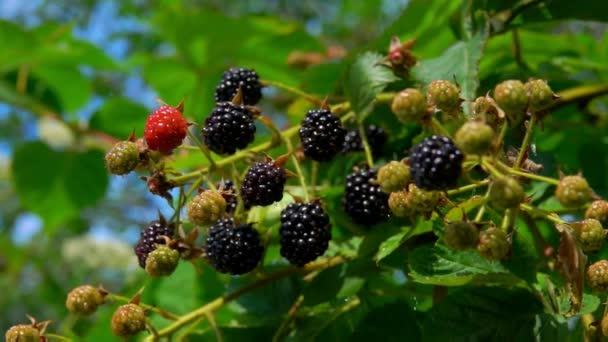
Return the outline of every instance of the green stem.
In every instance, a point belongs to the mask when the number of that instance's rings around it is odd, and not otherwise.
[[[209,162],[211,167],[212,169],[215,165],[215,161],[214,161],[208,148],[200,142],[200,141],[188,128],[187,133],[187,134],[189,138],[199,149],[205,156]]]
[[[531,119],[529,121],[527,126],[526,131],[521,147],[514,165],[513,164],[513,169],[516,170],[520,167],[523,161],[527,151],[536,122],[536,115],[532,115]]]
[[[197,309],[182,316],[176,321],[158,332],[159,337],[170,335],[182,327],[203,317],[208,314],[216,311],[228,303],[246,294],[275,281],[300,272],[308,273],[325,269],[330,268],[348,261],[348,258],[341,256],[331,258],[312,262],[302,267],[289,267],[268,275],[249,285],[228,295],[220,297]],[[143,341],[153,341],[154,336],[148,336]]]
[[[555,185],[559,185],[560,181],[556,179],[548,177],[537,175],[535,174],[522,171],[513,169],[510,169],[507,171],[511,174],[527,178],[544,182]]]
[[[519,207],[523,210],[527,212],[533,217],[542,218],[549,221],[553,222],[557,224],[566,224],[566,222],[560,218],[556,214],[542,210],[543,209],[536,208],[528,204],[524,203],[522,203]]]
[[[283,336],[285,333],[289,325],[293,320],[299,308],[302,304],[304,299],[304,295],[300,295],[293,304],[286,315],[281,324],[275,333],[272,340],[274,342],[278,341],[282,341]]]
[[[163,317],[172,320],[178,320],[179,316],[159,308],[143,303],[138,303],[140,304],[138,305],[147,310],[155,312],[159,314]],[[121,302],[128,303],[132,300],[129,298],[115,294],[110,293],[105,298],[115,300]]]
[[[450,134],[437,119],[433,116],[430,120],[431,127],[434,132],[434,133],[445,136],[449,137],[451,135]]]
[[[293,145],[290,139],[283,139],[286,145],[289,153],[291,154],[290,158],[293,164],[299,179],[302,189],[304,193],[304,198],[305,202],[309,202],[309,194],[305,176],[301,168],[298,160],[294,153]]]
[[[317,182],[318,174],[319,164],[316,160],[312,162],[311,179],[311,194],[312,198],[316,198],[317,186]]]
[[[369,144],[363,123],[360,120],[358,123],[358,129],[364,149],[367,162],[368,166],[373,169],[374,163],[372,152]]]
[[[482,160],[482,166],[486,169],[488,173],[497,178],[499,178],[503,176],[503,174],[496,169],[491,163],[491,162],[484,158]]]
[[[447,192],[448,196],[454,195],[469,191],[473,189],[485,186],[489,184],[490,183],[489,179],[486,179],[475,183],[463,186],[460,187],[455,189],[449,190]]]
[[[287,85],[283,83],[269,80],[261,80],[260,83],[264,86],[272,86],[283,90],[293,94],[299,96],[316,105],[321,107],[323,100],[317,97],[307,93],[297,88]]]
[[[61,335],[50,333],[46,333],[45,331],[44,336],[48,339],[52,339],[60,341],[70,342],[74,341],[72,339]]]

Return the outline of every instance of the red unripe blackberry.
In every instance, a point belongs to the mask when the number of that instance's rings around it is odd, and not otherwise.
[[[425,139],[413,148],[409,156],[410,173],[417,187],[426,190],[444,190],[456,186],[459,177],[461,173],[461,168],[464,155],[453,142],[449,137],[434,135]]]
[[[262,206],[267,206],[282,199],[286,177],[284,169],[271,162],[257,162],[249,168],[241,186],[241,196],[246,207],[250,207],[255,205]]]
[[[374,157],[380,155],[383,149],[387,139],[387,135],[383,128],[373,125],[366,126],[366,136]],[[351,129],[353,130],[348,130],[345,136],[342,153],[355,152],[363,151],[364,148],[361,137],[357,129]]]
[[[148,254],[156,249],[156,244],[165,244],[166,240],[161,237],[166,236],[170,238],[174,235],[174,225],[167,225],[163,218],[160,220],[151,222],[148,227],[141,231],[140,235],[140,239],[134,249],[139,261],[139,265],[143,268],[145,268],[146,261]]]
[[[74,288],[68,295],[66,301],[66,306],[70,312],[83,315],[89,315],[95,312],[99,306],[104,303],[104,293],[95,287],[88,285],[84,285]]]
[[[150,150],[157,151],[167,154],[170,153],[181,144],[187,133],[188,123],[185,119],[180,111],[176,108],[168,106],[162,106],[148,117],[145,126],[144,134],[147,145]]]
[[[331,225],[328,216],[320,205],[316,203],[291,203],[281,212],[280,241],[281,248],[280,254],[287,259],[290,263],[298,266],[302,266],[324,254],[328,247],[331,236]]]
[[[222,78],[215,91],[215,98],[216,102],[232,101],[240,86],[242,91],[243,99],[243,103],[246,105],[254,105],[258,103],[262,96],[261,91],[262,87],[259,81],[259,77],[255,70],[244,68],[230,68],[229,70],[225,71]]]
[[[254,269],[258,265],[262,258],[264,250],[257,231],[249,224],[235,226],[233,218],[225,218],[217,221],[217,223],[211,226],[204,247],[206,257],[214,268],[219,272],[237,275],[248,273]]]
[[[375,184],[377,171],[373,169],[366,169],[351,173],[346,178],[343,202],[343,206],[347,214],[352,218],[354,222],[363,225],[372,225],[388,219],[390,212],[388,205],[388,195],[381,190],[379,185]]]
[[[128,337],[133,336],[146,329],[146,318],[144,309],[138,305],[134,304],[127,304],[119,307],[114,313],[111,320],[111,329],[113,334],[120,337]]]
[[[205,145],[211,150],[218,154],[233,154],[238,149],[244,149],[254,140],[256,129],[251,113],[242,105],[236,105],[230,102],[219,102],[213,110],[210,116],[206,118],[204,127],[202,133]]]
[[[302,122],[299,132],[301,142],[306,156],[316,161],[329,161],[342,149],[346,132],[339,118],[327,109],[309,110]]]

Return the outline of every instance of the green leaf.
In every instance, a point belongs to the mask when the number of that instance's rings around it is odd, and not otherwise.
[[[446,50],[442,55],[434,59],[423,61],[417,66],[412,69],[412,74],[414,78],[426,85],[435,80],[451,80],[456,79],[461,88],[461,97],[468,101],[463,101],[463,108],[466,114],[470,116],[472,113],[471,105],[476,96],[477,89],[479,85],[479,64],[487,37],[487,33],[483,30],[474,35],[469,41],[459,41]]]
[[[423,340],[428,341],[534,341],[533,331],[535,324],[535,315],[542,311],[542,307],[537,298],[531,293],[525,290],[517,289],[510,290],[498,287],[472,287],[453,291],[441,302],[430,310],[423,325]]]
[[[352,341],[372,341],[377,338],[379,332],[387,332],[382,335],[382,341],[403,341],[405,335],[409,341],[419,341],[421,337],[420,327],[418,325],[416,314],[407,302],[395,302],[375,309],[369,312],[361,322],[356,325],[355,331],[352,337],[347,340]]]
[[[328,301],[336,297],[340,290],[344,281],[342,274],[344,267],[333,267],[323,271],[313,279],[311,283],[303,290],[304,303],[311,306]]]
[[[16,191],[23,206],[42,217],[49,226],[53,227],[66,220],[77,216],[80,210],[95,203],[104,196],[108,181],[108,175],[104,165],[104,156],[100,151],[92,150],[85,152],[57,152],[41,142],[29,142],[15,149],[11,172]]]
[[[442,245],[437,245],[433,247],[427,246],[418,248],[411,252],[409,256],[410,275],[414,281],[425,284],[429,284],[447,286],[460,286],[471,282],[482,283],[515,283],[520,280],[511,274],[504,266],[497,261],[488,260],[472,249],[460,252],[452,250]]]
[[[141,136],[143,133],[143,127],[149,111],[147,108],[128,99],[121,97],[112,97],[106,101],[103,105],[92,117],[90,121],[90,128],[102,131],[120,139],[125,139],[129,136],[131,132],[135,131],[136,136]]]
[[[483,202],[483,196],[475,195],[460,203],[449,211],[446,215],[445,219],[450,222],[463,220],[463,216],[464,216],[474,209],[480,206]]]
[[[67,112],[73,112],[82,107],[89,101],[92,93],[92,87],[91,82],[76,69],[71,67],[53,66],[34,69],[34,74],[51,87],[53,91],[57,94],[61,102],[63,110]]]
[[[389,68],[383,65],[383,56],[377,53],[371,52],[366,52],[357,58],[353,65],[349,69],[345,86],[345,90],[353,110],[357,115],[361,122],[370,113],[376,96],[383,91],[388,84],[398,79]]]
[[[202,304],[198,298],[200,298],[200,291],[196,272],[193,266],[186,262],[181,262],[173,274],[169,277],[165,277],[151,280],[158,284],[153,284],[156,305],[163,309],[177,314],[191,311]],[[183,298],[188,298],[188,301],[184,301]]]
[[[380,244],[378,251],[375,256],[374,259],[377,263],[389,255],[397,249],[405,240],[408,235],[409,231],[404,231],[390,237],[386,240]]]

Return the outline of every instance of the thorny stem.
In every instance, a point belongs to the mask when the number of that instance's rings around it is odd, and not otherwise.
[[[371,148],[369,144],[363,123],[360,121],[358,121],[358,129],[364,149],[367,163],[370,168],[373,168],[374,164],[373,156],[372,153]]]
[[[518,170],[521,165],[527,152],[527,151],[536,122],[536,115],[532,115],[527,125],[526,132],[519,152],[516,160],[513,166],[513,170]]]
[[[298,160],[294,153],[293,145],[290,139],[283,139],[288,149],[288,151],[291,155],[291,160],[293,164],[304,194],[304,198],[305,202],[309,202],[309,196],[308,189],[305,176],[301,168]]]
[[[173,323],[162,329],[158,333],[158,337],[168,336],[182,327],[205,316],[209,313],[213,313],[228,303],[238,298],[243,295],[253,291],[275,281],[300,272],[307,273],[318,271],[336,266],[349,260],[349,258],[342,256],[337,256],[332,258],[315,261],[308,264],[303,267],[291,267],[269,274],[253,283],[230,294],[218,298],[197,309],[186,314],[180,317]],[[154,341],[158,339],[153,336],[149,336],[143,341]]]

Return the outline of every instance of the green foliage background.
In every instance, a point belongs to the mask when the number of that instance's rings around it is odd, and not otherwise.
[[[112,341],[108,321],[115,305],[106,305],[89,320],[69,316],[64,306],[66,292],[82,283],[101,284],[113,292],[129,296],[145,285],[143,301],[181,315],[255,280],[251,277],[231,278],[217,274],[205,265],[201,274],[184,262],[169,279],[151,280],[136,266],[130,249],[140,228],[155,217],[157,208],[168,212],[167,205],[147,194],[145,184],[134,175],[111,180],[103,166],[103,153],[109,148],[108,137],[123,139],[133,130],[140,137],[147,114],[154,108],[153,96],[173,105],[185,98],[185,114],[189,120],[200,124],[213,106],[213,90],[223,71],[234,64],[255,68],[264,79],[276,81],[322,97],[359,99],[353,106],[391,134],[386,153],[402,157],[420,128],[398,124],[386,106],[368,107],[366,101],[384,88],[383,78],[358,56],[373,60],[386,53],[391,36],[417,40],[412,52],[421,62],[412,72],[412,81],[399,81],[388,90],[427,84],[434,79],[457,79],[467,100],[486,93],[501,79],[547,78],[555,92],[583,85],[608,84],[608,2],[593,0],[575,7],[571,1],[452,0],[370,1],[345,0],[325,1],[116,1],[117,15],[103,24],[112,26],[117,17],[135,24],[136,29],[114,30],[108,41],[122,41],[128,48],[120,58],[110,57],[107,51],[76,33],[92,19],[101,1],[44,1],[30,14],[41,20],[33,24],[24,16],[0,21],[0,102],[4,104],[0,125],[0,139],[8,154],[0,162],[0,289],[0,331],[25,320],[25,314],[54,321],[50,330],[82,341]],[[333,213],[334,238],[329,254],[357,255],[357,260],[321,272],[310,283],[294,274],[244,296],[216,312],[215,322],[225,340],[269,340],[300,293],[305,296],[293,329],[285,337],[291,340],[361,340],[375,337],[417,340],[580,340],[583,332],[581,314],[594,312],[599,320],[604,298],[586,292],[581,313],[565,319],[569,298],[562,279],[543,265],[529,233],[522,229],[514,244],[514,258],[502,263],[485,260],[475,253],[455,253],[440,246],[406,247],[420,234],[438,229],[438,222],[421,222],[414,226],[391,222],[350,240],[352,225],[340,208],[341,186],[346,169],[361,161],[361,156],[338,158],[322,176],[328,186],[322,194]],[[608,197],[608,96],[603,96],[565,106],[544,120],[542,129],[534,135],[535,160],[545,165],[544,175],[582,172],[598,195]],[[299,123],[309,105],[270,88],[261,107],[281,128]],[[304,69],[288,65],[288,57],[294,50],[324,53],[329,46],[342,46],[347,54]],[[546,186],[532,185],[533,203],[547,210],[561,209]],[[180,153],[173,160],[177,168],[189,171],[206,163],[200,154]],[[215,328],[207,320],[188,330],[191,340],[215,339]],[[274,244],[265,257],[265,271],[286,267]],[[39,218],[43,228],[24,241],[17,238],[28,221],[23,218]],[[558,236],[548,223],[538,224],[544,238],[557,247]],[[433,306],[434,285],[449,286],[445,299]],[[277,210],[260,213],[260,224],[276,224]],[[522,136],[515,133],[506,140],[517,147]],[[162,328],[167,322],[154,314],[151,321]],[[259,142],[271,135],[260,127]],[[141,82],[134,93],[128,82]],[[605,252],[590,257],[592,261],[606,256]],[[557,298],[553,306],[546,303],[547,298]]]

